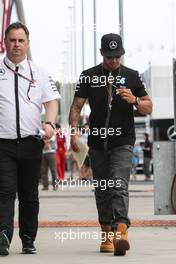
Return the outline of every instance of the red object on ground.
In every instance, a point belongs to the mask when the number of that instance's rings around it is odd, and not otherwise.
[[[42,228],[51,227],[98,227],[99,225],[98,221],[96,220],[74,220],[70,219],[70,220],[46,221],[48,220],[39,221],[39,227],[44,227]],[[175,227],[176,225],[176,220],[145,220],[133,219],[131,225],[133,227]],[[15,222],[15,227],[18,227],[18,224],[19,223]]]

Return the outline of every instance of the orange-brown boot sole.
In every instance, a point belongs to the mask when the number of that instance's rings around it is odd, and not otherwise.
[[[100,252],[103,253],[110,253],[114,252],[114,247],[106,247],[100,246]]]
[[[115,246],[114,249],[114,255],[117,256],[124,256],[126,254],[126,250],[129,250],[130,248],[129,242],[126,240],[121,239],[117,241]]]

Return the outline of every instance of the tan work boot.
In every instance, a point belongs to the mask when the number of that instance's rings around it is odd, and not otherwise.
[[[113,242],[114,246],[114,255],[117,255],[122,256],[126,254],[126,250],[128,250],[130,249],[130,245],[128,239],[128,229],[127,225],[123,223],[119,223],[114,231],[114,238]]]
[[[113,242],[114,234],[112,230],[112,227],[111,226],[101,225],[102,232],[101,239],[100,252],[108,253],[109,252],[113,252],[114,250]]]

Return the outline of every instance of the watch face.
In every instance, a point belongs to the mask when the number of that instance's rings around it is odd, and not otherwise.
[[[136,100],[138,106],[140,103],[140,98],[138,96]]]
[[[139,97],[136,97],[136,101],[134,105],[137,106],[140,104],[140,100],[141,101]]]

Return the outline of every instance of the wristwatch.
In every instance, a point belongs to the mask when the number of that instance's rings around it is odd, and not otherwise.
[[[56,127],[54,123],[50,121],[46,121],[48,122],[45,122],[45,124],[49,124],[55,131]]]
[[[140,106],[139,105],[141,101],[140,97],[136,97],[134,105],[136,106]]]

